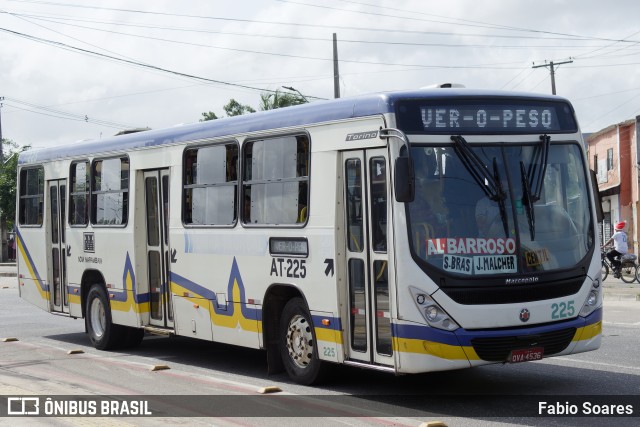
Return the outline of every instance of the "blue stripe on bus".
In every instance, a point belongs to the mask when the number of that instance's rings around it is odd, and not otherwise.
[[[339,317],[312,315],[312,321],[314,328],[327,329],[332,330],[341,331],[342,329],[341,321]],[[329,325],[325,325],[321,322],[326,319],[329,320]]]
[[[565,322],[548,325],[536,326],[525,328],[512,328],[497,330],[467,330],[460,328],[453,332],[446,331],[424,325],[406,325],[392,324],[392,334],[394,338],[411,339],[416,339],[441,343],[444,344],[460,346],[471,346],[471,340],[475,338],[495,338],[512,336],[517,335],[534,335],[572,327],[577,329],[594,324],[602,320],[602,309],[598,309],[586,318],[579,317]]]
[[[49,292],[49,285],[44,283],[41,278],[33,260],[21,234],[20,230],[17,227],[16,230],[19,241],[19,246],[22,246],[25,255],[27,259],[28,267],[31,271],[32,270],[35,275],[35,280],[38,285],[43,292]]]
[[[245,319],[262,321],[262,310],[259,308],[254,308],[247,306],[245,289],[238,265],[235,257],[234,257],[229,278],[227,289],[227,293],[230,305],[220,306],[217,302],[217,298],[214,292],[176,273],[171,272],[171,281],[195,294],[200,297],[216,302],[212,304],[215,314],[223,316],[233,316],[235,309],[235,303],[240,303],[240,307],[242,315]],[[233,295],[233,290],[236,283],[240,294],[239,301],[232,301]]]
[[[457,346],[461,345],[455,333],[434,328],[424,325],[414,325],[398,324],[392,323],[392,336],[396,338],[407,339],[417,339],[419,340],[436,342],[449,345]]]

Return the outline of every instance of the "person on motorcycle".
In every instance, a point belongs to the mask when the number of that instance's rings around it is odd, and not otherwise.
[[[614,271],[614,277],[620,278],[621,264],[620,257],[628,252],[627,235],[624,231],[626,224],[625,220],[615,224],[615,231],[611,238],[601,247],[604,248],[613,242],[614,248],[605,254],[611,263]]]

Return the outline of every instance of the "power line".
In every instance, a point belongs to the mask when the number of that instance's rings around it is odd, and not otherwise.
[[[172,31],[239,36],[257,38],[268,38],[288,40],[298,40],[326,42],[331,42],[330,38],[317,37],[287,36],[268,34],[245,33],[178,27],[173,27],[139,24],[115,21],[105,21],[43,15],[25,14],[20,14],[13,12],[5,12],[15,16],[21,16],[36,20],[70,26],[76,28],[86,29],[144,38],[154,39],[153,37],[133,34],[63,22],[70,21],[138,28],[166,30]],[[547,48],[560,49],[572,49],[599,48],[604,46],[576,45],[512,45],[449,43],[435,43],[405,42],[370,40],[341,39],[340,43],[387,45],[396,46],[462,48],[476,49],[480,48],[497,49]]]
[[[392,15],[371,12],[361,11],[357,11],[323,5],[310,4],[291,0],[276,0],[284,3],[288,3],[311,7],[334,10],[345,12],[349,12],[368,15],[388,17],[408,20],[439,23],[451,25],[469,26],[473,27],[490,28],[497,28],[494,24],[479,23],[475,20],[476,24],[464,24],[460,23],[429,20],[411,17],[396,16]],[[502,29],[512,31],[519,31],[569,37],[577,37],[582,39],[603,40],[618,42],[627,42],[623,39],[621,40],[600,38],[590,36],[588,37],[565,33],[553,32],[541,30],[512,27],[499,28]]]
[[[612,42],[618,41],[631,43],[633,41],[628,41],[616,39],[572,35],[568,34],[558,37],[522,36],[506,35],[471,34],[448,32],[421,31],[413,30],[405,30],[390,28],[356,27],[290,22],[268,21],[220,17],[201,15],[183,14],[163,12],[148,11],[132,9],[114,8],[99,6],[62,3],[38,0],[6,0],[8,1],[32,4],[46,5],[60,7],[67,7],[120,12],[162,16],[224,21],[229,22],[250,23],[270,25],[318,28],[334,30],[348,30],[378,32],[390,32],[412,34],[439,35],[453,35],[457,37],[471,36],[478,37],[511,38],[538,39],[549,40],[573,40],[577,41],[592,40],[596,40]],[[540,33],[546,33],[541,30]],[[452,23],[442,22],[448,24]]]
[[[227,86],[237,87],[264,92],[275,92],[274,90],[259,88],[241,84],[234,83],[203,77],[181,72],[168,69],[153,65],[116,57],[104,54],[73,46],[63,43],[41,38],[3,28],[0,28],[0,31],[41,43],[47,44],[67,50],[75,51],[102,58],[150,69],[188,78]],[[308,98],[323,99],[323,98],[307,95]]]
[[[66,111],[60,110],[11,97],[5,97],[6,104],[18,110],[28,111],[53,117],[62,118],[77,121],[82,121],[114,128],[131,128],[140,127],[140,126],[124,123],[110,121],[94,118],[84,114],[71,113]]]
[[[85,49],[63,43],[37,37],[0,27],[1,31],[42,43],[48,44],[65,49],[78,51],[83,53],[139,66],[176,75],[218,84],[268,92],[275,92],[272,90],[259,88],[213,79],[197,76],[172,70],[149,64],[116,57]],[[411,67],[419,67],[427,69],[520,69],[516,67],[508,67],[507,65],[519,63],[521,62],[509,62],[489,64],[463,65],[437,65],[415,64],[390,63],[341,59],[341,62],[346,63],[370,65],[398,66]],[[333,61],[332,58],[302,56],[276,53],[255,51],[243,49],[225,48],[213,46],[208,46],[212,48],[248,53],[305,59],[323,61]],[[308,97],[318,99],[326,99],[314,96],[306,95]]]

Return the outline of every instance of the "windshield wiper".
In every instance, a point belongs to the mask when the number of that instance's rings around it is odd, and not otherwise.
[[[505,200],[507,196],[502,186],[501,178],[500,177],[496,159],[494,156],[493,160],[494,178],[496,184],[497,190],[497,200],[502,221],[505,233],[505,237],[509,237],[508,226],[508,221],[506,211]]]
[[[540,136],[541,144],[535,147],[529,167],[525,174],[525,167],[522,161],[520,163],[522,184],[523,188],[523,203],[526,209],[526,213],[531,236],[531,240],[535,240],[535,214],[534,203],[540,200],[547,166],[551,139],[549,135],[545,134]]]
[[[465,167],[488,198],[493,201],[498,203],[501,218],[505,232],[505,236],[509,237],[508,228],[508,220],[506,212],[505,200],[507,196],[502,186],[497,164],[496,157],[493,158],[493,176],[489,171],[486,165],[470,147],[467,141],[460,135],[454,136],[450,139],[456,143],[454,148]]]
[[[527,173],[527,177],[530,193],[530,197],[532,204],[540,200],[545,175],[547,166],[550,143],[551,139],[549,135],[544,134],[540,136],[541,144],[535,148]]]
[[[478,157],[476,153],[472,151],[467,141],[460,135],[455,136],[451,136],[451,140],[455,142],[454,148],[465,167],[477,183],[485,193],[486,196],[492,200],[496,201],[498,196],[498,187],[495,181],[495,177],[491,175],[488,169],[482,160]]]
[[[527,218],[532,241],[535,240],[535,216],[534,209],[531,192],[529,180],[525,171],[524,163],[520,161],[521,176],[523,191],[523,203],[526,209],[526,214]]]

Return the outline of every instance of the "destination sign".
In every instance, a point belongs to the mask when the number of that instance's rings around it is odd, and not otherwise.
[[[407,133],[433,133],[468,134],[510,133],[508,134],[576,132],[577,127],[572,110],[568,103],[555,101],[514,100],[510,103],[503,100],[489,99],[485,101],[464,99],[465,100],[446,99],[444,100],[408,100],[400,103],[397,109],[398,119],[401,129]]]
[[[488,108],[480,105],[461,108],[438,106],[421,108],[422,123],[425,130],[449,128],[463,130],[467,129],[508,130],[513,129],[545,131],[560,129],[559,122],[554,108]]]

